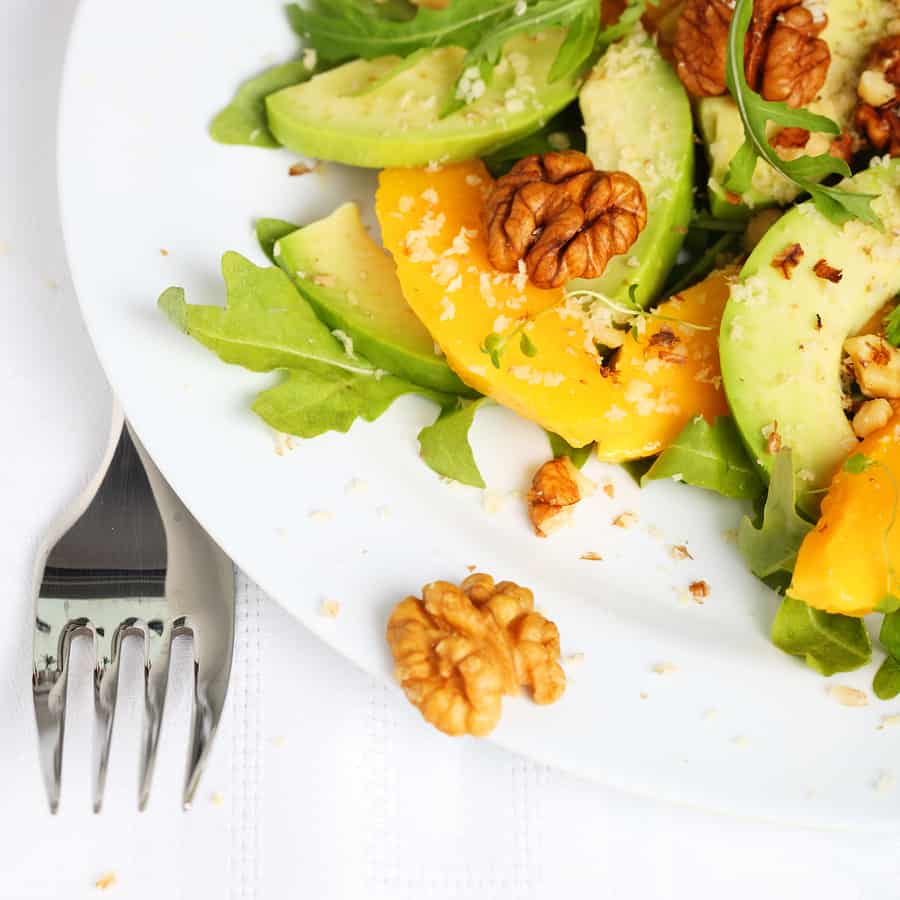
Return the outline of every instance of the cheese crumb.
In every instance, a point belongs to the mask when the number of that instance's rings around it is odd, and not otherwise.
[[[322,523],[330,522],[334,519],[334,515],[333,511],[322,509],[311,510],[309,514],[309,518],[314,521]]]
[[[480,176],[473,174],[468,174],[465,178],[466,184],[470,186],[478,186],[482,184],[482,179]]]
[[[117,875],[111,871],[100,876],[95,882],[95,888],[101,891],[105,891],[117,884]]]
[[[887,728],[900,725],[900,715],[888,715],[883,717],[881,722],[878,727],[878,730],[884,730]]]
[[[437,192],[433,187],[429,187],[420,194],[421,198],[431,205],[436,205],[439,201],[439,196]]]
[[[482,497],[481,504],[484,511],[491,515],[496,514],[502,510],[505,498],[503,494],[497,491],[488,489],[482,492]]]
[[[455,306],[449,298],[445,296],[440,303],[441,312],[440,321],[449,321],[455,318],[456,311]]]
[[[547,140],[552,149],[560,152],[571,148],[571,141],[568,135],[564,132],[553,132],[548,135]]]
[[[664,675],[673,674],[679,670],[677,665],[670,661],[663,661],[665,662],[660,662],[653,665],[652,670],[655,674]]]
[[[828,688],[829,694],[842,705],[853,707],[862,707],[869,705],[869,699],[867,694],[860,690],[844,685],[833,685]]]
[[[334,619],[339,616],[341,606],[339,601],[331,599],[324,599],[320,605],[319,614],[325,617]]]
[[[213,806],[220,807],[224,805],[225,799],[224,795],[220,792],[216,791],[210,796],[210,801]]]
[[[306,48],[303,53],[302,59],[302,63],[305,69],[312,71],[317,66],[317,52],[315,48]]]
[[[398,210],[402,213],[408,213],[412,208],[415,202],[413,196],[404,195],[399,198],[398,205]]]

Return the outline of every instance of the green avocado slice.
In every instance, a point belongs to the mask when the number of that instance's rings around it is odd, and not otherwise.
[[[871,168],[842,183],[848,190],[881,195],[872,205],[884,224],[883,232],[854,219],[839,227],[820,214],[810,200],[789,211],[766,233],[745,264],[732,290],[722,321],[719,342],[721,369],[728,402],[750,455],[768,481],[775,457],[768,449],[767,435],[776,422],[782,444],[793,449],[797,480],[798,506],[805,514],[816,517],[823,489],[858,441],[843,411],[840,372],[843,342],[866,324],[900,288],[900,162],[877,159]],[[772,262],[795,243],[803,255],[788,277]],[[815,274],[814,267],[821,260],[841,272],[837,283]]]
[[[442,356],[436,354],[433,340],[405,300],[391,260],[367,232],[355,203],[345,203],[325,218],[282,237],[273,246],[273,256],[278,264],[294,282],[321,320],[350,346],[375,365],[419,385],[444,392],[473,395],[451,370]]]
[[[672,69],[640,27],[632,35],[612,45],[591,72],[579,95],[587,140],[587,153],[598,170],[624,170],[640,181],[648,203],[647,225],[628,253],[612,259],[600,279],[574,281],[570,288],[595,290],[612,299],[627,303],[630,285],[636,285],[635,298],[643,307],[654,301],[682,246],[692,211],[694,148],[691,108],[685,91]]]
[[[419,51],[406,59],[392,56],[369,60],[356,60],[316,76],[306,82],[271,94],[266,100],[269,128],[282,144],[304,155],[362,167],[422,166],[432,162],[453,162],[484,155],[536,129],[576,97],[578,81],[574,76],[550,81],[550,70],[566,32],[562,29],[549,29],[538,34],[516,36],[506,44],[502,58],[487,84],[476,73],[471,92],[483,94],[452,114],[441,118],[441,109],[462,72],[466,50],[454,47]]]
[[[831,0],[827,5],[827,23],[820,36],[829,46],[831,60],[826,80],[818,97],[807,108],[812,112],[827,116],[843,128],[849,124],[857,101],[856,87],[871,45],[884,34],[887,23],[898,14],[892,0]],[[744,141],[744,131],[736,105],[729,96],[702,98],[697,103],[697,118],[710,163],[709,194],[711,212],[715,217],[727,219],[746,219],[753,209],[777,204],[787,205],[797,197],[797,190],[765,162],[758,160],[751,189],[744,195],[742,203],[729,203],[723,186],[729,163]],[[813,135],[803,153],[810,155],[827,152],[831,139],[828,135]]]

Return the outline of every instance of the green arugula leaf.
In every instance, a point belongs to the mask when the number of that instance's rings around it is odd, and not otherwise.
[[[350,371],[333,368],[323,372],[304,369],[290,370],[280,384],[259,394],[251,407],[266,423],[276,430],[303,438],[311,438],[329,431],[346,433],[357,418],[373,421],[386,411],[397,397],[407,394],[417,394],[444,405],[456,399],[413,384],[391,375],[373,377]]]
[[[283,272],[277,268],[260,268],[236,253],[228,252],[223,256],[222,270],[227,290],[227,307],[186,304],[182,288],[168,288],[159,299],[159,306],[176,326],[216,353],[224,361],[256,371],[269,371],[279,368],[311,368],[320,372],[337,369],[375,379],[378,373],[370,363],[358,357],[351,359]]]
[[[638,487],[642,486],[643,477],[655,462],[657,457],[648,457],[646,458],[624,461],[619,465],[632,479]]]
[[[728,416],[719,416],[711,426],[702,416],[696,416],[685,426],[672,444],[662,452],[641,479],[642,488],[649,481],[679,476],[679,480],[691,485],[713,491],[727,497],[742,499],[752,499],[764,492],[764,486],[754,466],[749,459],[732,418]]]
[[[900,694],[900,663],[893,656],[889,655],[883,660],[873,679],[873,691],[880,700],[890,700]]]
[[[554,458],[558,458],[566,455],[578,469],[581,469],[589,458],[594,447],[594,443],[578,448],[572,446],[560,436],[550,431],[545,431],[549,441],[552,453]]]
[[[245,82],[239,87],[231,102],[215,116],[209,127],[209,135],[217,142],[230,145],[245,145],[271,148],[280,147],[279,143],[269,131],[264,100],[270,93],[306,81],[313,72],[301,61],[292,61],[272,68]]]
[[[445,9],[438,10],[422,6],[409,16],[389,16],[376,0],[317,0],[306,8],[291,3],[287,8],[289,20],[294,30],[316,50],[321,59],[334,63],[353,57],[368,59],[389,55],[407,56],[418,49],[457,46],[468,49],[476,45],[483,34],[514,14],[517,0],[455,0]]]
[[[791,450],[786,448],[776,455],[761,523],[758,528],[747,515],[741,521],[738,534],[738,548],[754,575],[763,579],[792,572],[800,545],[806,534],[812,529],[812,525],[800,517],[796,511],[796,504],[792,457]]]
[[[478,409],[492,402],[489,398],[481,398],[472,402],[460,401],[458,406],[444,410],[433,424],[422,429],[418,436],[421,458],[434,471],[441,475],[467,485],[482,488],[486,486],[477,465],[469,442],[468,435]]]
[[[482,159],[493,177],[498,178],[507,173],[514,163],[528,155],[539,155],[561,149],[572,149],[584,151],[586,142],[582,118],[577,102],[574,102],[553,117],[541,128],[528,135],[502,147]]]
[[[604,50],[617,41],[629,35],[640,21],[646,9],[646,0],[628,0],[625,8],[616,22],[600,29],[596,41],[596,52]]]
[[[475,68],[480,71],[482,79],[489,80],[492,69],[499,62],[504,46],[512,38],[519,35],[534,34],[552,27],[565,27],[567,32],[549,72],[549,81],[553,82],[577,72],[590,60],[599,28],[600,18],[599,4],[594,0],[527,0],[524,11],[506,17],[481,33],[477,42],[470,46],[463,62],[463,73]],[[466,101],[459,96],[458,89],[462,76],[441,112],[443,117],[463,107]]]
[[[226,307],[186,304],[182,288],[171,287],[162,294],[158,304],[176,326],[216,353],[222,360],[254,371],[289,370],[281,383],[257,396],[252,408],[274,429],[309,439],[330,430],[346,432],[358,417],[371,422],[383,413],[398,396],[412,392],[432,400],[445,409],[455,405],[458,398],[420,387],[378,370],[365,359],[348,354],[280,269],[258,267],[234,252],[223,255],[222,270],[227,292]]]
[[[879,639],[888,653],[896,659],[900,660],[900,613],[892,612],[884,616],[879,634]]]
[[[862,619],[833,614],[814,609],[801,601],[786,596],[782,602],[772,626],[771,637],[773,643],[782,650],[790,654],[803,657],[810,667],[825,676],[856,669],[868,663],[871,657],[871,643]]]
[[[729,29],[726,63],[726,78],[729,91],[738,108],[744,128],[745,142],[731,162],[725,180],[726,188],[738,194],[746,192],[751,185],[757,158],[761,158],[790,181],[801,191],[809,193],[822,215],[839,225],[855,217],[875,227],[882,227],[880,220],[870,206],[874,196],[821,185],[816,182],[832,174],[850,176],[850,170],[846,163],[828,153],[812,156],[801,156],[793,160],[783,160],[769,142],[766,133],[768,121],[786,127],[794,127],[836,135],[840,133],[839,125],[826,117],[790,107],[786,103],[767,101],[749,87],[745,74],[745,41],[752,14],[753,0],[737,0]]]
[[[874,610],[885,614],[897,612],[900,608],[900,598],[892,594],[885,594],[876,604]]]
[[[885,338],[892,346],[896,347],[900,346],[900,305],[897,305],[884,320],[885,332]]]
[[[301,226],[276,218],[262,218],[255,221],[255,233],[260,247],[265,255],[273,264],[277,264],[275,259],[274,248],[278,241],[297,230]]]

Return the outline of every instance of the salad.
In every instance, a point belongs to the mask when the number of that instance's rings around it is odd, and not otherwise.
[[[174,324],[229,363],[284,376],[252,403],[255,413],[277,431],[307,439],[377,418],[402,394],[415,393],[435,403],[436,420],[419,434],[421,461],[449,480],[486,487],[467,436],[480,407],[499,402],[547,430],[554,467],[537,472],[529,502],[536,533],[544,536],[585,493],[577,470],[590,455],[627,467],[641,485],[665,477],[745,503],[737,544],[750,570],[784,598],[772,626],[772,642],[826,676],[868,663],[873,649],[862,617],[882,613],[880,639],[888,655],[874,678],[881,699],[900,694],[900,311],[900,10],[894,0],[660,0],[374,0],[319,0],[287,9],[301,45],[297,58],[247,81],[211,123],[211,136],[222,143],[287,148],[307,160],[290,168],[296,177],[330,162],[381,170],[375,204],[382,244],[371,236],[353,202],[314,222],[256,221],[257,238],[272,266],[262,268],[230,251],[222,259],[226,306],[188,305],[180,287],[167,288],[158,303]]]

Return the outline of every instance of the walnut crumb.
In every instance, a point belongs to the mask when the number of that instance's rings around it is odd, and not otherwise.
[[[693,600],[701,606],[710,595],[710,589],[708,583],[703,580],[698,580],[691,583],[688,589]]]
[[[633,511],[625,511],[616,516],[612,521],[613,526],[624,529],[630,529],[639,523],[639,517],[637,513]]]
[[[103,874],[95,881],[95,888],[101,891],[105,891],[113,887],[117,882],[117,875],[111,871]]]
[[[883,716],[881,722],[878,726],[878,730],[883,730],[900,725],[900,715],[893,715]]]
[[[606,482],[603,486],[603,491],[609,499],[614,499],[615,495],[615,485],[611,482]]]
[[[844,685],[833,685],[828,688],[829,694],[842,705],[853,707],[862,707],[869,705],[869,699],[867,694],[861,690]]]
[[[639,694],[640,699],[645,700],[649,698],[649,693],[645,691],[641,691]]]
[[[794,243],[787,246],[773,258],[771,263],[772,267],[780,270],[784,278],[788,280],[792,278],[793,271],[799,264],[804,255],[804,251],[802,247],[799,243]]]
[[[581,560],[594,561],[602,561],[603,559],[602,555],[596,552],[590,551],[582,554],[580,557]]]
[[[289,176],[295,177],[304,175],[316,171],[317,166],[308,164],[308,163],[299,162],[290,166],[288,170]]]
[[[168,250],[164,248],[160,248],[159,252],[160,256],[165,257],[169,256],[169,252]]]
[[[835,284],[841,282],[843,275],[842,270],[832,266],[823,258],[817,261],[813,267],[813,271],[816,276],[822,279],[827,280]]]
[[[762,434],[766,441],[766,447],[769,454],[777,454],[782,448],[783,443],[781,434],[779,433],[777,420],[773,420],[771,424],[763,427]]]
[[[681,560],[688,559],[693,560],[694,558],[689,551],[686,545],[682,544],[672,545],[669,549],[669,555],[676,560]]]
[[[467,571],[471,573],[476,571],[477,567],[476,565],[472,564],[467,566],[466,567]]]
[[[678,666],[670,661],[665,661],[654,664],[652,671],[657,674],[664,675],[672,674],[678,671]]]

